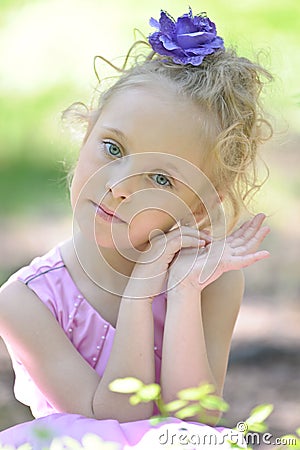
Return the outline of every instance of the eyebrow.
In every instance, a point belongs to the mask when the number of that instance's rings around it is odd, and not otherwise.
[[[168,164],[170,169],[173,170],[179,174],[178,178],[177,180],[175,176],[175,181],[179,181],[179,182],[183,180],[185,183],[189,183],[188,182],[186,178],[183,173],[179,170],[179,168],[174,165],[172,163]],[[180,178],[181,176],[181,180]]]
[[[124,133],[120,130],[119,129],[107,126],[104,125],[103,128],[113,133],[123,140],[123,141],[127,142],[127,139]]]
[[[120,130],[116,128],[104,125],[103,128],[113,133],[120,138],[126,143],[128,143],[128,141],[125,134]],[[186,178],[183,173],[179,170],[180,169],[171,163],[168,163],[169,168],[175,171],[176,172],[181,176],[185,183],[189,183],[188,182]],[[175,181],[181,181],[179,180],[181,179],[177,180]]]

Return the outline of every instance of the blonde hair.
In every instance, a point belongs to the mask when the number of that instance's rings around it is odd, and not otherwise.
[[[90,128],[99,115],[103,107],[115,93],[126,88],[144,84],[155,81],[169,85],[179,97],[189,99],[205,112],[208,119],[205,123],[201,123],[202,131],[210,143],[204,151],[205,168],[201,168],[211,181],[221,198],[227,215],[228,231],[234,227],[253,196],[261,187],[268,177],[268,169],[264,180],[260,181],[257,172],[258,146],[272,136],[272,128],[270,123],[265,119],[259,98],[264,82],[272,80],[271,74],[259,64],[238,56],[234,50],[218,51],[204,58],[200,66],[184,65],[175,64],[170,58],[162,57],[152,51],[143,61],[137,62],[128,69],[119,69],[122,73],[115,83],[107,90],[101,94],[96,109],[87,110],[87,115],[82,115],[82,119],[91,119]],[[203,220],[202,227],[207,226],[207,220]]]

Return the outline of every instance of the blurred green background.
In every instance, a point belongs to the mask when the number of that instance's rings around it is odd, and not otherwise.
[[[1,0],[0,8],[0,214],[30,214],[42,210],[59,212],[65,208],[64,183],[58,182],[63,172],[61,161],[69,161],[76,156],[60,129],[60,112],[74,101],[81,100],[89,103],[96,80],[93,71],[93,56],[100,54],[116,61],[127,52],[134,39],[133,29],[137,28],[146,35],[151,31],[147,20],[152,16],[159,17],[160,8],[165,9],[175,16],[182,14],[190,4],[195,12],[207,11],[210,17],[217,22],[218,33],[224,37],[226,44],[236,46],[239,53],[251,57],[261,51],[260,58],[276,77],[276,81],[266,92],[267,107],[276,118],[277,132],[297,132],[300,115],[300,91],[299,82],[300,62],[299,39],[300,2],[296,0],[227,0],[207,0],[197,1],[131,0],[110,2],[99,0]],[[293,180],[289,179],[284,194],[293,195],[299,187],[290,185]]]
[[[257,197],[254,209],[261,209],[270,215],[271,225],[290,237],[291,230],[287,231],[286,224],[293,226],[292,232],[299,236],[299,228],[295,226],[299,211],[298,195],[300,184],[298,173],[299,154],[300,88],[299,83],[300,61],[299,43],[300,0],[201,0],[151,0],[133,0],[108,2],[101,0],[1,0],[0,7],[0,225],[1,239],[0,283],[20,264],[17,257],[22,251],[17,243],[17,237],[13,235],[16,248],[12,260],[11,241],[7,237],[4,230],[12,230],[11,217],[18,217],[20,222],[12,222],[19,230],[24,230],[20,245],[28,241],[30,233],[38,237],[31,227],[31,222],[37,218],[49,224],[56,223],[71,214],[66,186],[66,169],[75,159],[80,143],[63,128],[60,120],[62,111],[74,101],[90,102],[97,82],[93,69],[93,56],[100,54],[119,64],[134,40],[134,28],[138,29],[147,36],[153,30],[147,23],[151,16],[158,18],[160,9],[166,9],[175,17],[187,11],[189,4],[196,14],[205,10],[216,23],[219,34],[224,37],[226,45],[236,47],[239,54],[254,58],[259,54],[259,60],[275,75],[275,82],[266,87],[264,98],[267,109],[273,117],[275,132],[274,138],[264,150],[263,156],[271,168],[271,176],[266,186]],[[99,66],[100,74],[106,75],[107,68],[103,64]],[[30,257],[37,250],[33,245],[29,245]],[[5,251],[10,242],[9,255]],[[32,244],[32,235],[28,243]]]
[[[270,178],[256,200],[253,208],[268,213],[272,232],[265,244],[273,257],[248,269],[246,297],[236,335],[236,342],[267,342],[275,345],[285,343],[288,348],[299,345],[299,326],[294,326],[295,317],[299,317],[299,301],[300,187],[299,166],[300,124],[300,0],[150,0],[117,0],[113,1],[93,0],[0,0],[0,284],[15,270],[36,255],[44,252],[71,233],[71,218],[66,179],[66,169],[76,158],[80,143],[61,126],[61,112],[75,101],[90,102],[97,83],[93,70],[93,57],[99,54],[119,64],[134,40],[134,28],[147,35],[152,31],[147,22],[152,15],[157,19],[162,8],[175,17],[184,13],[190,4],[194,13],[206,11],[211,19],[216,22],[219,35],[224,36],[226,46],[234,46],[240,54],[254,59],[259,53],[259,60],[275,75],[275,82],[266,88],[264,99],[266,107],[272,116],[275,132],[273,139],[264,147],[263,156],[270,168]],[[289,425],[293,425],[287,410],[292,411],[292,418],[300,418],[299,403],[295,403],[295,386],[283,401],[285,408],[274,420],[274,429],[290,431]],[[244,391],[247,395],[242,409],[248,405],[248,399],[255,396],[249,385]],[[9,415],[7,408],[5,427],[14,420],[21,420],[22,416]],[[254,321],[248,318],[265,318],[257,329],[252,328]],[[279,380],[294,387],[287,373]],[[273,401],[278,388],[276,382],[268,400]],[[265,400],[265,390],[260,396],[261,401]],[[105,73],[105,68],[100,65],[100,74]],[[240,382],[235,377],[233,385]]]
[[[298,77],[300,66],[299,37],[300,4],[299,0],[261,0],[225,1],[219,0],[201,1],[139,1],[133,0],[109,2],[90,0],[2,0],[0,7],[0,127],[0,196],[1,214],[17,213],[27,214],[43,207],[62,195],[63,185],[57,183],[61,169],[58,161],[73,158],[66,141],[60,132],[59,113],[75,100],[89,101],[96,82],[92,67],[94,55],[99,54],[118,61],[118,57],[124,55],[134,39],[133,30],[137,28],[147,35],[150,30],[147,19],[152,16],[158,17],[160,8],[166,9],[176,16],[186,11],[189,3],[196,12],[205,10],[217,22],[219,35],[224,36],[226,43],[237,47],[240,54],[252,56],[261,50],[265,53],[261,58],[276,77],[276,82],[268,91],[267,102],[269,109],[277,118],[280,132],[289,126],[289,131],[296,131],[300,116],[299,110],[300,92]]]

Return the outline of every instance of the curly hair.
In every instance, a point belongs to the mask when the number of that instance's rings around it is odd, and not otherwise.
[[[175,64],[172,60],[152,52],[141,61],[137,61],[129,68],[118,69],[122,73],[115,83],[106,90],[100,94],[97,107],[86,110],[86,114],[81,114],[81,118],[89,121],[91,128],[106,103],[120,90],[153,82],[163,83],[171,89],[179,98],[188,99],[198,106],[206,118],[201,124],[201,131],[209,144],[203,150],[204,167],[200,167],[213,184],[221,199],[227,216],[228,231],[235,226],[243,211],[248,210],[249,201],[261,187],[268,177],[268,170],[266,166],[267,174],[264,180],[260,181],[257,172],[258,146],[272,136],[272,126],[264,117],[264,113],[260,101],[260,95],[265,81],[272,81],[272,75],[259,64],[251,61],[244,57],[239,57],[234,50],[222,50],[206,57],[200,66],[184,65]],[[208,226],[207,216],[203,221],[201,227]],[[108,60],[102,59],[110,64]]]

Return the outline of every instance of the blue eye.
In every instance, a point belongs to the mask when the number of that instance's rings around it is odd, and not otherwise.
[[[103,141],[103,145],[107,154],[110,156],[120,158],[122,155],[120,148],[117,145],[112,142],[106,141],[108,142]]]
[[[165,186],[172,187],[172,184],[166,176],[162,174],[156,174],[152,176],[152,178],[157,184],[161,186]]]

